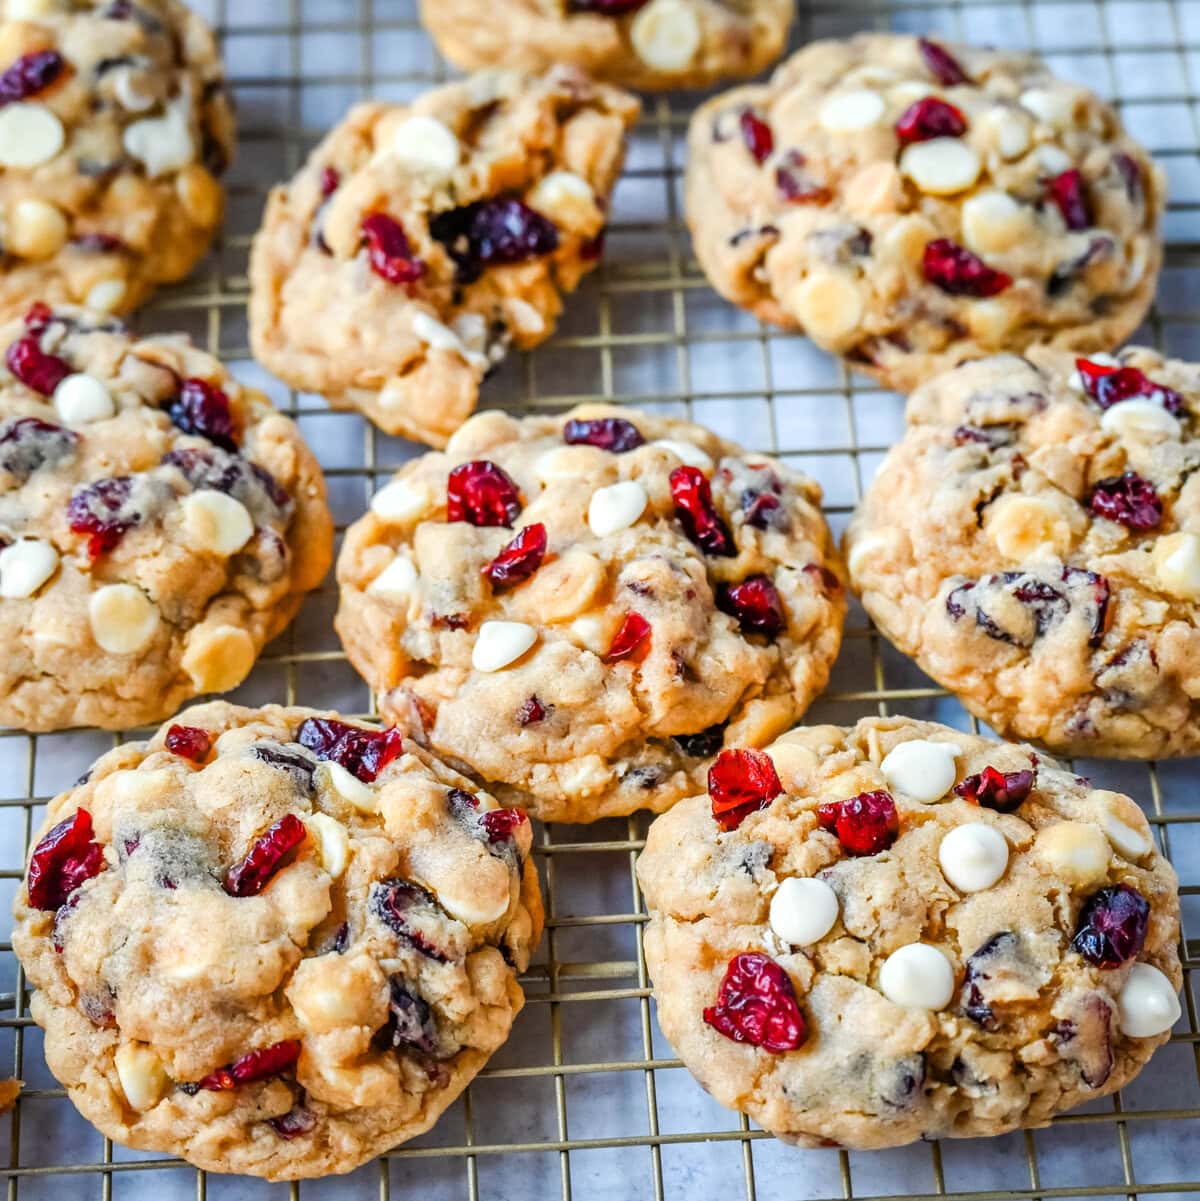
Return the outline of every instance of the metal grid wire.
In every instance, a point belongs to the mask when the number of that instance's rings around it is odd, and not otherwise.
[[[656,1028],[642,948],[643,907],[633,870],[648,822],[642,817],[585,827],[539,829],[536,851],[547,903],[547,936],[525,982],[529,1000],[510,1041],[434,1131],[347,1178],[286,1186],[199,1173],[180,1162],[116,1147],[80,1119],[43,1065],[40,1033],[27,1016],[27,988],[7,942],[0,943],[0,1053],[28,1084],[15,1110],[0,1122],[0,1172],[9,1198],[305,1198],[394,1197],[656,1201],[675,1197],[787,1201],[794,1198],[1002,1198],[1181,1196],[1200,1192],[1200,1026],[1190,978],[1200,952],[1200,805],[1192,795],[1192,763],[1158,765],[1080,764],[1096,781],[1131,792],[1147,807],[1159,842],[1179,871],[1184,893],[1185,1027],[1124,1093],[1061,1117],[1050,1129],[968,1144],[950,1141],[873,1154],[788,1149],[710,1100],[680,1065]],[[529,410],[603,398],[688,415],[755,447],[782,455],[820,480],[837,531],[902,421],[902,402],[795,339],[762,326],[715,298],[692,260],[678,196],[688,101],[649,97],[616,198],[606,261],[569,305],[557,337],[535,353],[513,358],[485,391],[482,403]],[[137,323],[145,331],[184,328],[297,418],[325,465],[339,530],[356,518],[379,483],[418,448],[377,433],[357,415],[330,413],[318,398],[290,394],[249,362],[245,317],[247,251],[269,184],[292,173],[321,132],[360,96],[403,99],[447,77],[406,0],[211,0],[197,5],[219,29],[242,115],[225,237],[189,284],[162,297]],[[888,27],[1039,49],[1058,69],[1111,95],[1172,177],[1168,262],[1156,309],[1141,337],[1177,354],[1200,359],[1200,288],[1191,282],[1199,248],[1192,229],[1200,199],[1200,0],[799,0],[797,39]],[[41,807],[112,743],[110,736],[76,732],[51,736],[0,734],[0,912],[6,914]],[[243,702],[287,701],[370,713],[370,697],[341,654],[330,624],[337,597],[328,581],[236,695]],[[972,726],[962,709],[879,639],[856,611],[830,689],[810,718],[847,722],[869,713],[901,712]]]

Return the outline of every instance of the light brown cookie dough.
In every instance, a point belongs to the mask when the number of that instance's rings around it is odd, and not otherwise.
[[[748,452],[691,423],[608,406],[582,406],[563,416],[515,419],[494,411],[476,416],[452,438],[447,449],[410,462],[376,494],[368,514],[348,530],[338,566],[341,605],[335,623],[351,661],[378,694],[382,711],[432,748],[482,778],[503,802],[523,804],[546,821],[589,821],[646,808],[661,810],[696,789],[721,744],[762,744],[792,724],[824,686],[839,646],[845,610],[839,563],[820,509],[818,485],[775,460]]]
[[[748,0],[734,5],[718,0],[502,0],[498,3],[485,0],[421,0],[421,20],[444,56],[461,69],[504,67],[540,71],[559,63],[571,63],[604,80],[647,91],[706,87],[724,80],[753,76],[774,62],[783,51],[796,6],[789,0]]]
[[[710,794],[682,801],[652,825],[637,869],[650,917],[643,940],[661,1028],[688,1068],[714,1097],[790,1143],[868,1149],[900,1145],[919,1138],[972,1137],[1043,1125],[1066,1109],[1115,1091],[1134,1078],[1180,1016],[1179,911],[1176,874],[1156,849],[1142,811],[1129,797],[1102,790],[1024,748],[905,718],[871,718],[850,729],[827,726],[796,729],[762,752],[724,751],[710,775]]]
[[[85,304],[104,312],[125,312],[142,304],[159,285],[183,279],[204,253],[223,215],[224,195],[218,180],[234,153],[233,113],[216,44],[204,21],[175,0],[120,0],[82,5],[53,0],[15,1],[0,10],[0,241],[0,315],[22,311],[32,299]]]
[[[180,335],[134,340],[115,319],[72,307],[34,305],[22,320],[0,326],[0,352],[8,369],[0,372],[0,640],[6,649],[0,672],[0,723],[38,732],[82,724],[117,729],[159,720],[199,693],[230,690],[244,679],[264,645],[290,622],[306,593],[318,584],[332,560],[332,526],[319,467],[291,421]]]
[[[767,83],[729,91],[697,109],[690,125],[685,207],[697,257],[716,291],[762,319],[796,330],[892,387],[905,391],[965,358],[1040,343],[1082,352],[1111,350],[1134,330],[1151,302],[1162,257],[1159,224],[1165,205],[1165,176],[1122,128],[1115,110],[1085,88],[1056,79],[1035,56],[942,44],[896,34],[862,34],[844,42],[814,42],[784,63]]]
[[[323,394],[334,407],[358,409],[385,430],[441,446],[475,408],[480,382],[511,344],[527,350],[552,334],[563,298],[600,259],[609,198],[622,164],[625,133],[639,110],[633,96],[595,84],[574,69],[555,68],[543,76],[490,72],[428,92],[409,105],[360,104],[330,133],[290,185],[273,190],[251,255],[251,342],[260,361],[291,386]]]
[[[188,709],[147,742],[125,745],[103,756],[81,784],[53,800],[15,904],[14,947],[33,985],[32,1016],[45,1031],[46,1060],[74,1103],[106,1136],[133,1148],[178,1154],[200,1168],[285,1180],[345,1172],[431,1126],[506,1038],[524,999],[517,980],[541,934],[542,912],[527,818],[507,810],[395,731],[345,724],[333,714],[271,706],[255,711],[218,703]]]
[[[1042,350],[966,364],[923,387],[909,401],[907,435],[891,450],[846,534],[852,583],[883,634],[995,729],[1073,755],[1146,758],[1200,751],[1200,479],[1194,474],[1200,462],[1200,368],[1132,347],[1115,359],[1101,354],[1077,367],[1071,355]]]

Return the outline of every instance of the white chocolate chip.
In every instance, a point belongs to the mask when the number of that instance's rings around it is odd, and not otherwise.
[[[1178,419],[1161,405],[1152,400],[1141,398],[1133,398],[1110,406],[1102,415],[1100,422],[1102,430],[1121,438],[1140,439],[1179,438],[1182,428]]]
[[[633,526],[643,513],[648,502],[648,496],[643,486],[635,479],[596,489],[589,502],[587,520],[592,533],[598,537],[605,537]]]
[[[1034,115],[1040,122],[1055,128],[1065,128],[1073,123],[1074,104],[1071,93],[1063,89],[1052,89],[1032,88],[1022,93],[1019,99],[1021,106]]]
[[[837,921],[839,913],[838,898],[832,887],[824,881],[816,878],[788,877],[781,882],[771,901],[769,912],[770,927],[783,942],[795,946],[809,946],[823,938]]]
[[[112,77],[113,94],[122,107],[128,112],[144,112],[155,106],[159,97],[154,87],[145,87],[151,81],[148,72],[130,67],[117,68]]]
[[[318,765],[315,775],[318,790],[324,788],[362,813],[373,813],[377,811],[378,801],[374,790],[339,764],[332,761],[324,761]]]
[[[890,788],[925,804],[940,800],[952,789],[956,776],[956,757],[962,753],[959,744],[915,739],[900,743],[883,759],[880,768]]]
[[[962,206],[963,239],[966,246],[973,251],[982,255],[1001,253],[1008,250],[1030,234],[1032,228],[1029,210],[1003,191],[993,189],[981,192],[968,198]]]
[[[334,818],[327,814],[317,812],[302,818],[309,835],[317,846],[322,864],[327,873],[335,879],[339,878],[345,871],[349,858],[349,839],[344,826]]]
[[[188,537],[197,548],[224,557],[232,556],[242,549],[254,534],[254,524],[251,515],[243,504],[229,494],[209,489],[203,489],[187,495],[182,502],[183,524]]]
[[[1037,158],[1040,165],[1045,172],[1054,175],[1060,174],[1072,166],[1072,161],[1069,155],[1058,146],[1048,143],[1043,143],[1037,147]]]
[[[417,311],[412,315],[411,324],[414,335],[431,348],[447,350],[457,354],[478,371],[485,372],[489,365],[488,359],[482,354],[468,347],[457,332],[423,311]]]
[[[139,1112],[144,1112],[157,1104],[167,1090],[169,1080],[161,1059],[153,1049],[143,1043],[127,1042],[120,1045],[114,1054],[114,1064],[120,1086],[130,1107]]]
[[[221,692],[230,690],[242,682],[252,669],[257,652],[256,644],[247,629],[227,623],[204,622],[194,627],[187,636],[180,665],[191,678],[198,691],[206,692]]]
[[[1019,494],[1007,494],[999,498],[988,508],[984,528],[989,538],[1006,559],[1021,562],[1031,558],[1061,555],[1070,548],[1072,538],[1070,525],[1054,506],[1036,497]]]
[[[64,146],[65,134],[61,121],[50,109],[38,103],[25,102],[10,104],[0,109],[0,168],[28,168],[40,165],[53,159]]]
[[[530,336],[535,336],[545,331],[546,323],[544,316],[535,306],[520,298],[510,296],[505,299],[503,304],[509,327],[518,333]]]
[[[489,673],[501,670],[522,657],[537,641],[537,631],[527,623],[499,620],[493,620],[482,623],[472,651],[472,665],[475,670]]]
[[[1153,1037],[1172,1029],[1182,1012],[1176,988],[1165,974],[1150,964],[1134,963],[1117,997],[1119,1029],[1128,1037],[1140,1038]]]
[[[100,281],[90,288],[85,299],[85,306],[102,313],[112,313],[124,302],[128,289],[126,281],[114,278]]]
[[[6,249],[17,256],[34,260],[48,259],[57,253],[66,243],[69,233],[69,224],[65,215],[57,206],[35,198],[27,198],[17,202],[13,208],[7,224],[5,243]]]
[[[899,109],[906,109],[914,103],[927,97],[931,96],[931,89],[928,83],[920,80],[906,80],[888,89],[887,94],[888,100]],[[848,76],[846,82],[853,82]],[[861,82],[870,82],[865,80]]]
[[[368,587],[366,591],[376,594],[399,596],[410,595],[416,591],[419,580],[419,575],[411,559],[404,555],[398,554]]]
[[[954,989],[954,973],[952,965],[943,952],[930,944],[912,943],[901,947],[891,954],[880,968],[879,986],[884,995],[895,1004],[907,1008],[940,1010],[950,1003]]]
[[[1191,532],[1176,532],[1157,539],[1152,552],[1152,559],[1159,586],[1171,595],[1190,600],[1200,600],[1200,537]]]
[[[649,66],[661,71],[678,71],[687,67],[694,59],[701,42],[701,32],[698,20],[690,5],[683,0],[651,0],[651,3],[640,9],[631,24],[629,34],[633,47],[639,58]]]
[[[393,139],[393,153],[406,168],[439,180],[449,176],[459,164],[461,151],[458,138],[442,121],[427,115],[413,115],[402,122],[396,130]]]
[[[123,136],[123,145],[129,155],[143,164],[149,177],[156,178],[181,170],[195,160],[196,154],[193,133],[189,114],[190,98],[185,96],[169,105],[163,115],[139,120],[126,127]]]
[[[847,274],[817,269],[794,286],[788,294],[787,303],[810,337],[821,346],[833,349],[843,344],[857,332],[864,312],[864,304],[861,291]]]
[[[371,511],[383,521],[405,523],[420,518],[430,509],[433,499],[426,485],[398,478],[388,483],[373,496],[370,503]]]
[[[887,550],[891,540],[885,535],[876,533],[855,538],[849,548],[846,562],[851,578],[857,581],[870,560],[879,553]]]
[[[1155,848],[1151,837],[1133,824],[1139,817],[1140,811],[1132,800],[1119,793],[1101,789],[1090,792],[1087,799],[1097,808],[1099,824],[1110,844],[1122,857],[1134,862],[1142,860]]]
[[[113,654],[133,654],[145,647],[153,637],[160,623],[160,614],[153,602],[137,587],[124,583],[102,586],[89,599],[89,619],[94,640],[104,650]]]
[[[592,187],[586,179],[574,172],[565,170],[555,170],[542,177],[528,196],[527,201],[532,208],[552,218],[559,227],[579,232],[592,232],[597,225],[600,215]]]
[[[59,563],[59,553],[50,543],[37,539],[21,539],[0,550],[0,597],[17,599],[31,597],[54,575]]]
[[[878,92],[863,89],[832,93],[822,103],[818,112],[818,122],[829,133],[851,133],[858,132],[876,125],[884,114],[886,105]]]
[[[1108,840],[1098,827],[1088,822],[1064,821],[1043,828],[1038,832],[1034,845],[1035,854],[1053,873],[1071,886],[1086,887],[1100,882],[1107,874],[1111,851]]]
[[[1009,856],[1008,842],[998,830],[984,822],[973,822],[958,826],[948,832],[941,841],[938,853],[940,866],[947,881],[960,892],[973,893],[989,888],[1002,877],[1007,867]]]
[[[985,127],[993,134],[995,144],[1002,158],[1006,160],[1012,160],[1018,158],[1028,150],[1031,140],[1030,122],[1026,116],[1018,110],[1006,108],[993,109],[984,120]]]
[[[700,448],[690,442],[674,439],[659,439],[652,442],[651,445],[668,451],[675,455],[683,464],[694,467],[707,474],[712,472],[715,465],[711,457]]]
[[[900,169],[925,193],[935,195],[948,195],[963,191],[975,183],[982,167],[982,160],[972,146],[958,138],[943,137],[912,144],[906,147],[901,156]]]
[[[86,373],[75,373],[65,377],[57,386],[53,394],[53,404],[61,419],[71,425],[79,425],[107,419],[114,415],[115,407],[111,393],[101,381]]]
[[[589,468],[597,468],[607,453],[597,448],[581,444],[557,446],[541,453],[533,463],[533,472],[539,483],[545,486],[557,480],[582,478]]]

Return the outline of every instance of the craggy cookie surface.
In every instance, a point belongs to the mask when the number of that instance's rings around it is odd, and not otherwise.
[[[1121,127],[1115,110],[1084,88],[1058,80],[1033,56],[938,44],[900,35],[861,35],[845,42],[814,42],[781,66],[768,83],[736,89],[701,106],[691,121],[685,204],[697,256],[717,291],[761,318],[804,331],[817,343],[904,392],[966,357],[1043,342],[1078,351],[1109,351],[1132,332],[1150,304],[1162,256],[1158,226],[1165,202],[1163,175]]]
[[[375,497],[370,512],[349,530],[338,566],[341,602],[336,624],[352,662],[379,694],[382,712],[485,780],[502,801],[524,804],[545,820],[587,821],[644,808],[662,809],[699,788],[709,761],[724,742],[762,744],[790,725],[823,687],[840,642],[845,602],[816,484],[772,459],[747,452],[693,424],[610,407],[586,406],[563,416],[517,420],[496,412],[478,415],[455,435],[446,451],[408,463]]]
[[[975,1136],[1046,1124],[1058,1112],[1118,1089],[1137,1073],[1180,1015],[1179,912],[1174,872],[1157,851],[1139,806],[1123,795],[1100,790],[1021,746],[1001,744],[933,724],[896,718],[863,720],[851,730],[825,726],[794,730],[765,751],[724,751],[710,774],[710,795],[687,799],[653,823],[637,869],[650,916],[644,943],[661,1027],[685,1064],[714,1096],[788,1141],[866,1149],[903,1144],[921,1137]]]
[[[329,134],[291,184],[273,191],[251,256],[251,333],[255,355],[292,386],[321,393],[336,407],[359,409],[383,429],[440,446],[475,408],[480,382],[511,343],[525,350],[550,336],[566,293],[599,261],[609,198],[623,160],[625,131],[637,115],[637,100],[619,90],[594,84],[576,70],[558,67],[541,77],[493,71],[432,91],[406,106],[377,103],[359,105]]]
[[[80,303],[108,312],[124,312],[141,304],[158,285],[183,279],[205,251],[224,210],[219,178],[234,151],[233,115],[214,38],[202,21],[176,0],[139,0],[135,3],[48,3],[9,5],[10,19],[0,22],[0,227],[5,256],[0,273],[0,312],[10,316],[35,298]]]
[[[959,367],[925,386],[909,400],[907,435],[890,451],[846,536],[852,580],[877,624],[893,642],[997,730],[1040,742],[1062,753],[1143,758],[1200,751],[1200,478],[1195,473],[1200,461],[1200,368],[1133,347],[1120,355],[1076,361],[1067,354],[1033,350],[1028,360],[1005,355]]]
[[[344,1172],[431,1126],[507,1036],[524,999],[517,980],[540,936],[542,914],[527,818],[504,809],[394,731],[345,724],[329,713],[272,707],[256,711],[216,703],[187,710],[148,742],[126,745],[103,756],[83,783],[54,800],[16,903],[15,947],[33,985],[32,1014],[45,1031],[46,1060],[80,1111],[109,1137],[132,1147],[179,1154],[201,1168],[286,1179]]]
[[[792,0],[746,0],[735,5],[713,0],[459,0],[421,0],[421,19],[443,54],[461,69],[502,66],[540,71],[561,62],[584,68],[596,77],[643,90],[704,87],[725,79],[750,77],[772,64],[782,52],[794,13]]]
[[[0,637],[6,650],[0,673],[0,723],[34,731],[81,725],[121,728],[161,719],[197,693],[231,689],[247,675],[261,648],[285,626],[332,562],[332,529],[321,472],[295,426],[260,394],[237,383],[217,360],[179,337],[132,338],[116,320],[79,309],[38,305],[22,320],[0,327],[0,350],[8,370],[0,379]]]

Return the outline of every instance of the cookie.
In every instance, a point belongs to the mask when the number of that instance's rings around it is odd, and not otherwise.
[[[233,114],[214,37],[202,20],[176,0],[124,1],[104,4],[10,4],[0,27],[0,227],[5,257],[0,269],[0,313],[8,317],[23,310],[33,298],[84,304],[103,312],[126,312],[143,303],[158,286],[184,279],[205,252],[223,216],[224,196],[219,180],[235,148]]]
[[[1070,755],[1148,758],[1200,752],[1200,628],[1200,479],[1192,479],[1200,458],[1200,368],[1132,347],[1116,358],[1074,359],[1065,353],[1034,349],[1027,359],[1001,356],[966,364],[923,387],[908,402],[908,432],[886,457],[846,535],[852,584],[881,632],[993,728]]]
[[[29,1008],[44,1032],[47,1063],[79,1110],[109,1138],[134,1148],[178,1155],[206,1170],[291,1179],[345,1172],[430,1127],[505,1040],[524,999],[517,980],[540,936],[542,913],[527,818],[475,790],[464,778],[392,731],[346,723],[333,714],[274,706],[253,710],[215,703],[189,709],[146,742],[124,745],[103,756],[84,780],[52,801],[15,903],[14,947],[36,991]]]
[[[796,330],[891,387],[906,391],[965,358],[1042,343],[1083,352],[1111,350],[1133,331],[1150,305],[1163,255],[1159,227],[1165,204],[1165,176],[1123,130],[1115,109],[1081,86],[1059,80],[1033,55],[945,45],[908,36],[866,33],[843,42],[814,42],[783,64],[768,83],[729,91],[698,108],[690,124],[685,207],[698,260],[718,293],[762,319]]]
[[[0,479],[0,640],[7,649],[0,670],[0,723],[37,732],[85,724],[114,730],[160,720],[198,693],[230,690],[244,679],[264,645],[289,623],[305,594],[322,580],[332,559],[332,526],[319,467],[291,421],[274,409],[263,395],[236,382],[217,360],[176,335],[136,340],[113,318],[68,306],[38,304],[21,320],[0,327]]]
[[[494,411],[476,416],[452,438],[446,451],[411,461],[375,495],[369,512],[348,530],[338,564],[340,605],[335,624],[351,661],[378,694],[382,713],[484,781],[502,802],[523,804],[545,821],[589,821],[645,808],[661,810],[698,789],[712,757],[724,743],[761,745],[791,725],[824,686],[838,649],[846,606],[837,557],[820,510],[819,486],[775,460],[748,452],[689,422],[593,404],[560,416],[515,419]]]
[[[360,104],[325,139],[290,185],[273,190],[251,254],[251,340],[257,359],[291,386],[324,395],[334,407],[359,409],[382,429],[440,446],[474,410],[481,381],[512,345],[525,350],[550,337],[563,300],[600,258],[609,198],[622,164],[625,133],[639,111],[636,99],[615,89],[593,84],[575,69],[555,69],[542,76],[490,72],[431,91],[410,104]]]
[[[777,60],[783,50],[796,7],[788,0],[748,0],[733,6],[714,0],[505,0],[498,3],[482,0],[420,0],[420,19],[445,57],[462,70],[503,67],[540,71],[559,63],[571,63],[604,80],[647,91],[707,87],[723,80],[753,76]]]
[[[1023,748],[904,718],[870,718],[849,729],[830,726],[796,729],[763,751],[724,750],[709,775],[709,793],[683,801],[652,825],[637,870],[649,914],[643,942],[661,1029],[691,1072],[714,1097],[790,1143],[867,1149],[901,1145],[920,1138],[975,1137],[1046,1124],[1059,1112],[1118,1090],[1135,1076],[1180,1017],[1179,908],[1175,873],[1156,849],[1143,813],[1129,797],[1102,789]]]

